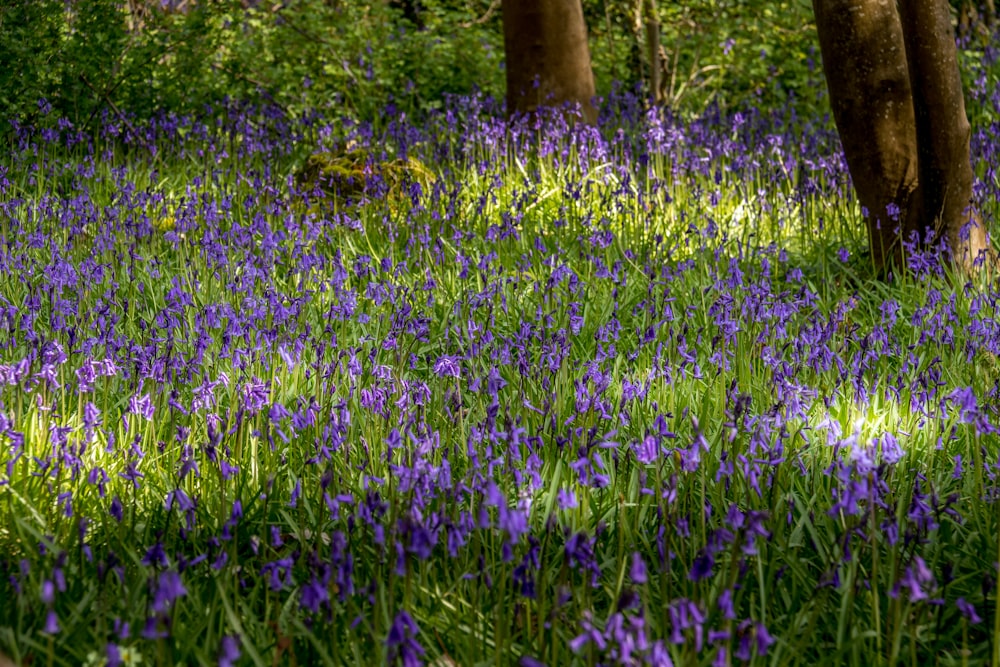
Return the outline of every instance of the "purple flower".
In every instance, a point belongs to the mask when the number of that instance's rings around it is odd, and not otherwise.
[[[527,513],[515,508],[508,508],[505,503],[499,507],[498,528],[507,532],[511,543],[516,543],[522,535],[529,531]]]
[[[461,367],[458,358],[450,355],[443,355],[435,362],[433,372],[439,377],[453,377],[457,378],[461,376]]]
[[[318,613],[321,606],[329,601],[329,594],[327,586],[321,581],[314,577],[302,587],[300,598],[300,606],[314,613]]]
[[[244,401],[243,407],[250,415],[255,415],[268,403],[269,399],[267,388],[264,383],[255,377],[243,385],[242,392]]]
[[[106,645],[107,667],[120,667],[123,662],[121,656],[121,652],[117,644],[110,642]]]
[[[882,439],[881,447],[883,460],[886,464],[895,465],[903,456],[904,452],[899,445],[897,440],[893,434],[889,432],[884,432]]]
[[[128,413],[142,416],[147,421],[152,419],[154,412],[154,407],[148,393],[141,396],[135,395],[130,398],[128,404]]]
[[[960,387],[952,391],[948,397],[952,403],[958,406],[960,421],[964,423],[973,423],[979,415],[979,411],[977,399],[975,394],[971,387]]]
[[[562,488],[557,492],[557,500],[560,510],[566,510],[575,508],[579,505],[575,495],[572,489]]]
[[[422,664],[421,657],[426,652],[414,637],[420,630],[412,617],[404,610],[399,610],[391,626],[386,640],[386,644],[390,651],[390,662],[398,662],[405,667],[416,667]]]
[[[161,629],[158,615],[147,617],[141,635],[145,639],[152,641],[154,640],[167,638],[169,635],[165,629]]]
[[[219,667],[231,667],[238,660],[241,655],[238,638],[231,635],[227,635],[222,638],[220,649],[218,663]]]
[[[604,634],[590,622],[589,616],[585,616],[581,623],[583,632],[569,642],[570,649],[575,653],[579,653],[588,643],[592,643],[601,651],[606,650],[607,644]]]
[[[727,587],[719,596],[717,602],[720,611],[722,612],[723,618],[730,620],[735,620],[737,616],[733,606],[733,590]]]
[[[144,566],[161,567],[169,567],[169,560],[167,556],[162,542],[158,542],[148,549],[141,561]]]
[[[914,556],[913,565],[907,567],[903,575],[890,591],[890,596],[894,598],[898,597],[900,590],[906,588],[910,602],[916,602],[929,599],[928,593],[936,586],[933,574],[920,556]]]
[[[58,634],[60,632],[60,628],[57,615],[55,611],[50,609],[47,613],[45,623],[42,632],[52,635]]]
[[[651,435],[647,435],[643,440],[635,445],[634,449],[636,458],[641,464],[646,465],[652,464],[658,459],[659,453],[659,445],[656,438]]]
[[[692,581],[700,581],[712,575],[714,564],[714,557],[708,552],[703,550],[695,559],[689,572],[688,578]]]
[[[648,660],[650,667],[673,667],[673,663],[665,644],[662,640],[657,640],[653,645],[649,655]]]
[[[166,571],[159,574],[154,591],[152,609],[158,613],[166,613],[177,599],[187,594],[186,588],[184,587],[179,574],[173,571]]]
[[[167,494],[165,505],[165,510],[170,511],[176,503],[176,505],[179,511],[187,511],[195,509],[195,503],[182,489],[178,488]]]
[[[101,423],[100,415],[100,410],[92,402],[88,402],[84,408],[83,422],[86,429],[92,429]]]
[[[706,615],[695,602],[684,598],[673,601],[669,608],[669,614],[671,626],[670,642],[676,645],[684,644],[684,631],[691,629],[695,631],[696,649],[700,652],[703,639],[704,625]]]
[[[293,558],[284,558],[273,562],[267,563],[263,566],[260,572],[260,576],[268,575],[268,584],[271,590],[278,591],[293,585],[292,574],[291,570],[294,564]]]
[[[648,579],[647,569],[644,560],[639,552],[633,552],[631,565],[629,575],[633,582],[638,585],[641,585],[646,583]]]
[[[956,606],[964,618],[965,617],[971,624],[977,624],[981,622],[982,618],[977,613],[974,605],[966,601],[963,597],[959,597],[956,601]]]
[[[116,617],[112,623],[113,629],[119,640],[122,641],[129,639],[131,635],[131,628],[129,623],[121,620],[122,619]]]
[[[55,586],[51,580],[45,580],[42,585],[40,597],[41,601],[46,605],[50,605],[54,602],[55,596]]]
[[[756,631],[757,653],[760,656],[765,656],[770,646],[774,644],[776,640],[770,635],[766,627],[763,623],[756,623]]]
[[[501,376],[497,368],[493,367],[489,372],[487,380],[487,390],[491,397],[496,397],[498,393],[507,383]]]

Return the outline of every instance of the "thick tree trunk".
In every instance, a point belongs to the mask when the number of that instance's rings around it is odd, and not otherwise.
[[[947,0],[857,0],[813,0],[824,68],[834,115],[858,198],[869,213],[868,222],[872,251],[878,265],[901,261],[902,240],[917,232],[921,243],[946,238],[956,265],[969,270],[979,253],[987,249],[987,236],[970,206],[973,180],[969,149],[970,127],[966,116],[955,41]],[[887,219],[886,207],[893,203],[900,210],[899,225]]]
[[[813,0],[821,51],[834,119],[842,142],[853,183],[861,204],[868,212],[867,224],[872,253],[879,267],[902,258],[901,234],[905,237],[918,226],[917,215],[918,159],[914,110],[900,23],[894,0]],[[898,220],[890,219],[886,209],[891,203],[899,209]]]
[[[595,91],[585,24],[580,0],[503,0],[502,7],[506,64],[507,106],[509,114],[529,113],[541,106],[559,106],[565,103],[579,103],[585,120],[589,123],[596,123],[597,113],[592,101]]]
[[[899,6],[915,111],[923,221],[926,226],[933,225],[937,236],[944,236],[947,240],[955,262],[967,268],[987,246],[986,233],[971,205],[973,176],[970,161],[970,126],[966,115],[954,33],[951,23],[947,0],[905,0]]]

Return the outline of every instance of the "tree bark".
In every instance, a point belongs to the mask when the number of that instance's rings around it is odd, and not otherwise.
[[[861,204],[867,211],[867,225],[872,254],[879,269],[889,262],[900,262],[902,257],[901,239],[918,227],[918,160],[914,109],[900,22],[894,0],[814,0],[814,9],[825,73],[834,117],[854,186]],[[886,209],[891,203],[899,208],[898,219],[890,219]]]
[[[581,0],[503,0],[502,7],[506,65],[507,109],[509,115],[534,112],[539,106],[558,106],[568,103],[579,103],[585,122],[596,123],[597,113],[592,101],[595,95],[595,89]]]
[[[916,231],[920,244],[947,240],[955,264],[968,271],[978,255],[989,247],[986,234],[971,206],[973,176],[970,161],[970,126],[966,116],[954,34],[947,0],[904,0],[898,3],[893,0],[813,0],[824,68],[834,116],[852,178],[862,206],[868,210],[867,223],[873,256],[878,266],[902,261],[902,241]],[[890,203],[899,209],[898,225],[886,215]]]
[[[915,110],[920,182],[922,197],[921,219],[926,227],[934,226],[935,238],[943,236],[947,239],[954,262],[969,269],[980,252],[988,248],[985,229],[972,207],[973,174],[970,161],[970,144],[971,128],[966,115],[955,40],[947,0],[905,0],[899,7]]]
[[[647,54],[650,70],[649,80],[650,94],[655,105],[663,104],[663,93],[661,80],[663,71],[663,64],[660,57],[660,26],[657,7],[655,0],[643,0],[643,9],[645,24]]]

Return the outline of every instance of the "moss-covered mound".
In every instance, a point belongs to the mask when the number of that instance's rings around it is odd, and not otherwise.
[[[376,160],[369,151],[357,148],[340,153],[332,152],[317,152],[310,156],[304,166],[296,175],[296,182],[300,190],[313,194],[321,193],[326,204],[339,208],[379,199],[395,205],[408,198],[411,185],[417,183],[425,189],[435,181],[435,176],[421,161],[413,157],[383,161]]]

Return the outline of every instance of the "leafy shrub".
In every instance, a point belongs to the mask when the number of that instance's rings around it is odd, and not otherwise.
[[[823,90],[817,40],[810,1],[806,0],[775,0],[764,4],[747,0],[689,0],[681,3],[657,2],[661,36],[660,46],[666,65],[663,74],[667,90],[667,103],[681,111],[699,113],[713,104],[727,109],[754,106],[774,108],[791,103],[804,113],[817,110],[817,93]],[[645,38],[634,1],[585,0],[585,11],[591,35],[592,58],[599,91],[606,93],[616,80],[629,88],[645,84],[646,53]]]
[[[446,95],[479,91],[499,99],[504,91],[502,16],[494,0],[433,0],[365,3],[342,0],[223,0],[162,3],[158,0],[39,0],[0,4],[0,117],[35,121],[50,108],[77,126],[94,125],[99,111],[149,117],[159,108],[190,114],[227,97],[274,106],[290,116],[318,108],[336,109],[338,117],[374,120],[402,112],[413,114],[441,108]],[[800,115],[821,116],[828,112],[810,1],[806,0],[689,0],[657,3],[668,105],[676,112],[694,116],[713,106],[723,109],[793,107]],[[643,92],[646,51],[637,0],[583,0],[598,94],[606,97],[615,89]],[[984,60],[988,32],[971,29],[963,43],[963,61],[973,66]],[[971,75],[967,67],[967,86],[997,79],[991,73]]]

